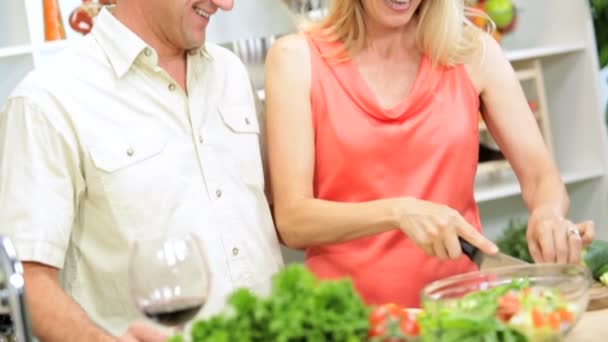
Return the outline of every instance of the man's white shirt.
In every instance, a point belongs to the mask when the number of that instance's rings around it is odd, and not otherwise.
[[[212,274],[211,296],[200,314],[206,316],[223,309],[226,295],[240,286],[265,294],[270,288],[270,277],[282,267],[283,261],[265,194],[263,165],[260,153],[260,123],[246,69],[236,56],[221,47],[210,44],[187,55],[187,94],[158,66],[156,52],[105,10],[98,15],[93,32],[62,53],[50,67],[34,71],[14,91],[0,113],[0,233],[10,237],[21,260],[39,262],[62,269],[62,285],[96,323],[115,334],[122,334],[131,320],[140,318],[129,290],[128,258],[133,242],[138,239],[195,232],[203,243]]]

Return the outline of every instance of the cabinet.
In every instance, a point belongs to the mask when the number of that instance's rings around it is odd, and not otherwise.
[[[589,218],[595,220],[599,238],[608,239],[608,202],[607,191],[608,149],[604,119],[605,103],[600,92],[601,82],[599,76],[592,24],[587,0],[515,0],[516,6],[520,9],[518,25],[514,32],[505,36],[502,43],[507,57],[512,63],[526,89],[534,94],[538,107],[537,115],[545,137],[551,149],[571,198],[571,218],[577,220]],[[46,63],[68,43],[64,41],[49,43],[43,42],[42,0],[0,1],[0,104],[20,79],[33,68]],[[504,163],[480,164],[474,194],[479,204],[485,232],[491,238],[498,236],[510,219],[527,215],[514,174]],[[69,29],[66,20],[69,13],[81,0],[59,0],[69,40],[76,39],[81,35]],[[226,16],[235,15],[227,23],[246,22],[243,12],[236,11]],[[262,64],[250,65],[253,80],[260,78]],[[216,20],[213,29],[221,31],[222,20]],[[259,4],[266,6],[279,6],[268,0]],[[277,23],[267,20],[269,27]],[[486,134],[482,125],[480,134]],[[278,22],[286,18],[276,18]],[[263,89],[258,92],[263,96]]]

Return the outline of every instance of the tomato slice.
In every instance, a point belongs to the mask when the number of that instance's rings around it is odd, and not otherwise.
[[[369,316],[369,321],[370,325],[372,328],[377,325],[381,324],[385,321],[386,317],[386,313],[384,309],[381,307],[377,307],[372,310],[372,311]]]
[[[391,317],[399,317],[402,311],[402,310],[397,304],[393,303],[389,303],[383,306],[385,307],[385,308]]]
[[[370,329],[367,336],[371,337],[380,338],[383,342],[394,341],[403,341],[406,336],[418,336],[420,333],[420,328],[417,321],[417,317],[418,311],[412,311],[404,309],[393,303],[378,306],[373,309],[369,316]]]
[[[498,298],[498,305],[496,314],[497,318],[498,318],[504,322],[508,322],[520,309],[519,299],[516,294],[506,294]]]
[[[399,307],[399,306],[393,303],[389,303],[387,304],[381,305],[374,308],[370,314],[369,318],[370,328],[368,335],[371,337],[381,337],[386,335],[389,329],[389,325],[393,322],[395,322],[391,324],[396,324],[400,321],[401,317],[400,315],[402,310]]]
[[[409,314],[407,314],[402,317],[402,319],[400,323],[400,328],[403,333],[410,336],[418,336],[420,333],[420,328],[415,315]]]
[[[387,332],[386,325],[386,324],[381,323],[379,324],[371,325],[367,335],[370,337],[380,337],[385,336]]]

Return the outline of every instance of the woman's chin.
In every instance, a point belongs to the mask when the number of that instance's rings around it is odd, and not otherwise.
[[[388,18],[382,21],[381,25],[387,29],[394,30],[402,29],[406,27],[411,21],[411,17],[405,18],[402,16],[398,17],[400,18]]]

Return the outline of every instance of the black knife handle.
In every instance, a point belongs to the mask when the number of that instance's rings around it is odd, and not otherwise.
[[[461,237],[459,237],[459,241],[462,251],[463,255],[464,254],[472,260],[470,261],[475,261],[475,258],[479,252],[479,249]]]

